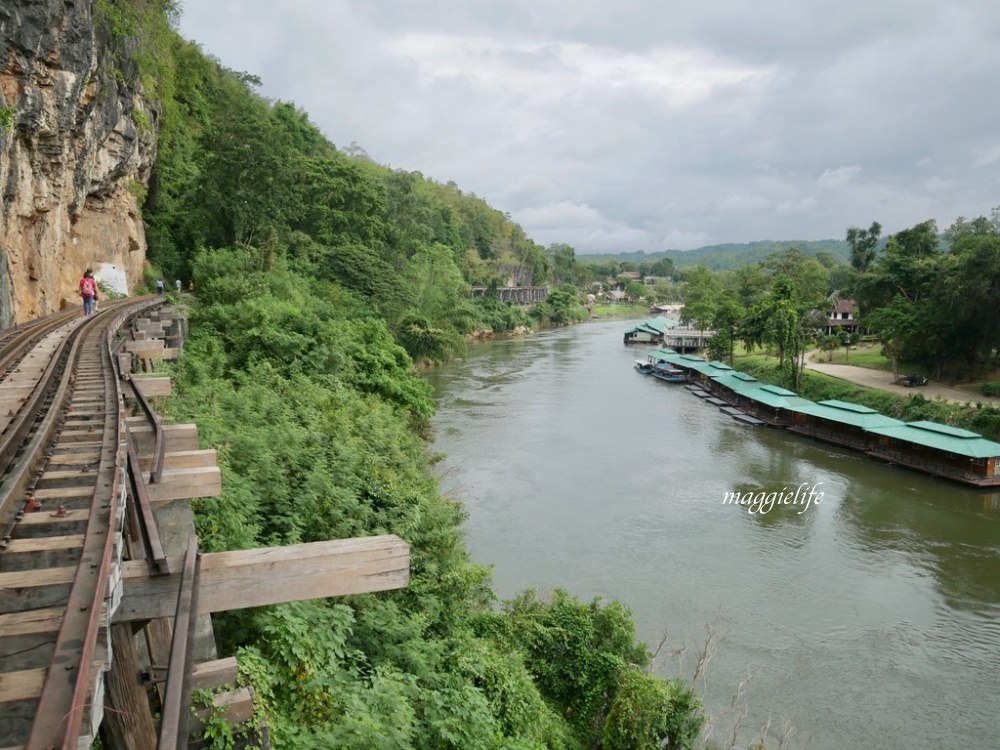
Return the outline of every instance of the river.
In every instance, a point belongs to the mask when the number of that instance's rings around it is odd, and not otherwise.
[[[640,639],[689,649],[663,667],[665,674],[690,676],[708,624],[722,636],[702,689],[707,707],[719,717],[747,676],[744,725],[754,728],[771,716],[772,740],[785,719],[797,729],[791,747],[830,750],[849,748],[967,750],[1000,746],[1000,494],[967,489],[776,430],[741,424],[677,386],[637,374],[631,363],[648,349],[624,347],[621,337],[627,321],[600,321],[472,346],[467,359],[429,371],[438,407],[435,449],[449,456],[440,464],[443,491],[467,505],[467,542],[475,561],[494,566],[495,591],[506,598],[528,587],[565,589],[582,598],[618,599],[632,609]],[[727,491],[779,492],[802,485],[823,493],[819,504],[777,507],[762,516],[723,502]],[[735,713],[721,718],[713,739],[722,744]],[[750,729],[741,736],[741,748],[754,739]]]

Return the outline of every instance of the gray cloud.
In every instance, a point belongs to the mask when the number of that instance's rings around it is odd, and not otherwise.
[[[379,162],[458,184],[507,212],[539,243],[568,242],[580,252],[683,249],[716,242],[843,237],[847,227],[878,221],[891,233],[933,217],[944,228],[958,216],[986,215],[1000,200],[1000,100],[992,96],[1000,70],[1000,7],[990,0],[956,2],[777,0],[676,4],[645,0],[385,0],[378,2],[299,0],[283,3],[219,0],[185,6],[180,31],[229,66],[261,75],[264,95],[298,103],[338,146],[358,142]]]

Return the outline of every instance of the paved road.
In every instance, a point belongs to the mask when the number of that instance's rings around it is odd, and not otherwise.
[[[1000,399],[973,394],[959,389],[937,384],[932,382],[925,386],[908,388],[894,383],[891,372],[849,365],[834,364],[816,361],[812,358],[819,356],[819,349],[806,354],[805,363],[806,368],[861,385],[907,396],[919,394],[929,399],[941,398],[951,402],[965,403],[978,401],[1000,405]]]

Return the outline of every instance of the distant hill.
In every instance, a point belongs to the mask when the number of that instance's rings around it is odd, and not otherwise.
[[[652,253],[641,251],[613,254],[583,254],[576,256],[579,262],[593,261],[598,262],[610,261],[639,263],[645,261],[653,261],[663,258],[670,258],[677,267],[703,265],[713,270],[724,270],[765,260],[770,254],[795,247],[812,256],[822,252],[827,252],[840,262],[850,263],[850,247],[845,240],[831,240],[813,241],[762,241],[740,244],[732,243],[706,246],[689,251],[671,250]]]

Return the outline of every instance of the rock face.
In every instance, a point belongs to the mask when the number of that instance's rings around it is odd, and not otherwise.
[[[128,76],[115,73],[115,64],[104,40],[96,34],[93,20],[94,0],[20,0],[0,4],[0,278],[0,327],[21,322],[81,303],[76,285],[85,270],[108,262],[124,270],[131,289],[140,277],[145,256],[144,232],[136,197],[144,194],[155,153],[155,139],[149,126],[156,114],[145,109],[136,83],[126,83]]]

